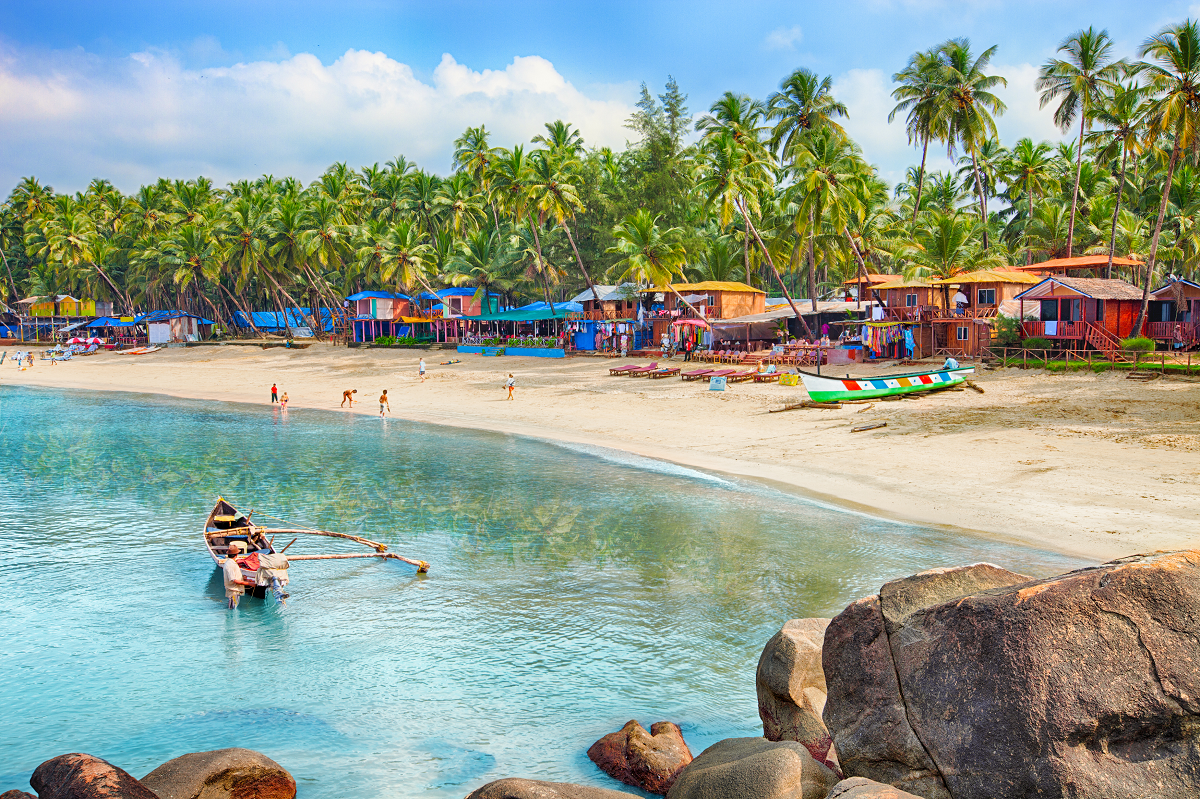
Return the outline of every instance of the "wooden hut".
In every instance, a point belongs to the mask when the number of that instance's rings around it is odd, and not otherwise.
[[[1146,324],[1143,331],[1148,337],[1175,347],[1191,347],[1200,342],[1200,284],[1187,280],[1174,280],[1156,289],[1151,292]]]
[[[884,284],[893,283],[902,280],[902,276],[893,274],[869,274],[863,275],[861,273],[843,282],[845,299],[849,300],[857,298],[864,301],[874,299],[872,291],[880,291],[880,287]],[[879,297],[882,299],[882,292]]]
[[[1055,276],[1047,278],[1017,295],[1023,334],[1027,337],[1040,337],[1052,340],[1069,349],[1095,349],[1112,356],[1119,348],[1121,340],[1133,334],[1142,299],[1142,290],[1124,280]],[[1026,320],[1025,308],[1037,303],[1038,311],[1036,321]]]
[[[915,322],[920,321],[922,312],[941,307],[943,303],[943,293],[937,290],[927,281],[919,279],[909,280],[898,279],[889,282],[877,284],[872,287],[879,295],[884,304],[883,317],[889,321],[902,321]]]
[[[665,307],[668,312],[677,312],[681,316],[692,316],[691,311],[679,299],[676,292],[684,297],[696,308],[704,308],[705,319],[728,319],[766,312],[766,292],[743,283],[728,281],[706,281],[691,284],[672,284],[673,291],[662,288],[650,290],[663,293]]]

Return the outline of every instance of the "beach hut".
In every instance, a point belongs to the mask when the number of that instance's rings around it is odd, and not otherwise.
[[[1027,337],[1040,337],[1052,340],[1069,349],[1095,349],[1112,356],[1119,347],[1121,340],[1132,335],[1142,300],[1142,290],[1124,280],[1054,276],[1045,279],[1017,295],[1023,334]],[[1026,320],[1025,308],[1032,305],[1037,306],[1037,320]]]
[[[152,345],[200,340],[201,336],[208,332],[203,326],[210,328],[213,322],[196,315],[176,310],[167,310],[163,311],[153,311],[134,318],[134,324],[146,326],[148,343]]]
[[[1151,292],[1146,324],[1144,330],[1146,336],[1178,348],[1195,346],[1200,340],[1200,285],[1190,280],[1179,279],[1170,281]]]
[[[934,355],[981,356],[991,344],[993,328],[992,322],[1006,305],[1014,303],[1021,292],[1042,281],[1032,274],[1007,270],[980,270],[929,282],[935,293],[941,293],[945,306],[930,309],[927,313],[927,320],[931,330],[930,344]],[[955,302],[954,297],[965,297],[966,303]]]
[[[907,280],[897,279],[889,282],[874,285],[873,289],[883,302],[882,318],[889,321],[919,322],[923,313],[944,306],[943,292],[936,290],[928,281],[920,279]]]
[[[672,284],[672,291],[662,287],[648,290],[654,293],[663,293],[665,310],[676,317],[687,317],[693,315],[688,307],[679,301],[680,294],[697,310],[703,307],[704,317],[709,320],[723,320],[766,312],[766,292],[743,283],[730,281],[704,281],[696,283]]]
[[[1105,278],[1109,259],[1107,255],[1089,255],[1069,258],[1052,259],[1034,264],[1014,266],[1011,270],[1039,275],[1043,277],[1057,275],[1069,276],[1073,273],[1079,273],[1080,277],[1089,277]],[[1144,262],[1138,258],[1114,257],[1112,261],[1114,267],[1137,270],[1144,266]]]
[[[859,299],[864,300],[873,299],[882,301],[883,297],[880,287],[885,284],[893,283],[902,280],[902,276],[894,274],[865,274],[861,273],[843,282],[846,300]],[[875,292],[879,292],[877,297]]]

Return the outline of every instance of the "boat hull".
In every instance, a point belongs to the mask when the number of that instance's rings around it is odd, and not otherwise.
[[[840,378],[800,372],[803,383],[811,399],[816,402],[833,402],[847,400],[879,398],[947,388],[963,383],[974,371],[974,367],[961,367],[956,369],[941,370],[864,378]]]

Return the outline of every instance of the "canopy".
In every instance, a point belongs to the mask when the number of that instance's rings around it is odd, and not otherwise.
[[[349,301],[356,301],[366,299],[398,299],[411,300],[410,296],[400,293],[381,291],[362,291],[345,298]]]
[[[672,322],[672,326],[685,326],[708,327],[712,327],[707,321],[696,319],[682,319]]]
[[[462,319],[473,321],[538,321],[552,319],[565,319],[567,313],[574,313],[569,310],[566,303],[556,304],[553,313],[549,307],[529,309],[515,309],[497,313],[474,316],[464,315]]]
[[[197,315],[177,310],[164,310],[160,311],[152,311],[135,317],[134,322],[138,324],[153,323],[159,323],[179,318],[195,318],[199,324],[214,324],[213,322]]]
[[[960,285],[986,283],[1008,283],[1032,285],[1041,282],[1041,278],[1033,275],[1004,270],[987,269],[972,272],[968,272],[947,278],[930,280],[931,285]]]
[[[100,317],[87,324],[87,328],[122,327],[131,327],[137,324],[133,321],[123,321],[119,318],[107,317]]]
[[[261,330],[283,330],[285,326],[279,312],[273,311],[252,311],[253,325]],[[291,308],[286,311],[287,326],[293,329],[309,326],[309,316],[311,310],[307,308],[300,309],[301,313],[297,313],[297,309]],[[327,332],[332,331],[333,325],[329,309],[322,308],[320,312],[320,319],[323,330]],[[235,326],[243,328],[251,327],[242,311],[235,311],[233,321]]]

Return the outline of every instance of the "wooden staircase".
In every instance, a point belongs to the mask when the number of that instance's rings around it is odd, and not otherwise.
[[[1087,322],[1085,330],[1085,339],[1088,344],[1097,350],[1102,351],[1111,361],[1120,349],[1120,339],[1105,328],[1092,322]]]
[[[352,338],[352,332],[350,328],[349,314],[347,308],[337,307],[330,308],[332,327],[331,335],[334,341],[339,341],[349,342]]]

